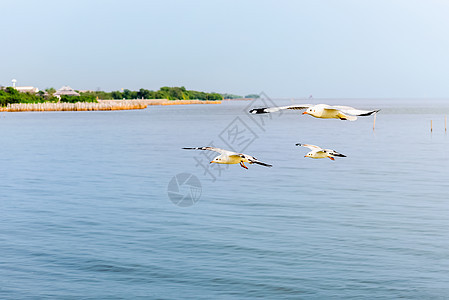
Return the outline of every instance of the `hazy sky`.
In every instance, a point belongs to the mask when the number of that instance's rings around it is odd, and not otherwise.
[[[124,88],[135,90],[140,88],[157,89],[162,86],[184,86],[188,89],[232,93],[244,95],[263,91],[271,97],[304,97],[311,94],[315,97],[449,97],[449,0],[377,0],[221,1],[171,1],[98,1],[94,0],[54,1],[47,0],[27,1],[14,0],[1,2],[0,35],[0,85],[11,85],[11,79],[16,78],[18,86],[29,85],[43,89],[68,85],[76,89],[100,89],[108,91]]]

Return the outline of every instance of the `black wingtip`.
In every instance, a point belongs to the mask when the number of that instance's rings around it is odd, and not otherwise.
[[[302,146],[302,144],[300,143],[298,143],[294,145],[298,146]]]
[[[272,165],[265,163],[257,161],[255,161],[251,162],[257,164],[268,167],[272,167]]]
[[[333,156],[342,157],[346,157],[348,156],[339,153],[335,153],[334,155],[333,153]]]
[[[382,109],[377,109],[379,110],[374,110],[364,114],[358,115],[361,116],[369,116],[373,114],[377,113]]]
[[[267,108],[258,108],[254,109],[251,109],[249,112],[249,113],[254,114],[261,114],[268,113],[268,112],[264,110]]]

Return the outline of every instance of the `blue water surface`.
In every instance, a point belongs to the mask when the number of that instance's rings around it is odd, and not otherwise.
[[[373,132],[373,117],[360,117],[356,122],[316,119],[294,111],[258,116],[247,115],[247,107],[259,107],[263,102],[231,101],[216,105],[151,106],[144,110],[100,112],[37,112],[0,114],[0,299],[367,299],[447,299],[449,292],[449,141],[444,129],[444,118],[449,112],[449,102],[444,100],[329,100],[325,103],[348,105],[366,109],[381,108]],[[251,154],[274,167],[248,165],[248,171],[235,164],[218,169],[204,152],[180,149],[211,145]],[[200,180],[202,188],[200,200],[189,207],[179,207],[170,201],[167,191],[170,180],[179,173],[193,174]],[[314,144],[341,152],[347,158],[313,160],[303,157],[309,150],[295,143]],[[293,100],[276,100],[277,105],[290,105]]]

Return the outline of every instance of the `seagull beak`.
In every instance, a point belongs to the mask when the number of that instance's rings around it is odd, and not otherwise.
[[[307,157],[307,155],[303,156],[306,157]]]
[[[305,111],[301,114],[305,115],[303,114],[308,114],[307,111]]]
[[[214,162],[215,161],[210,161],[210,164]]]

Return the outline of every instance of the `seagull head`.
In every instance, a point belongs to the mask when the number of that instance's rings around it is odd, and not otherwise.
[[[313,116],[315,112],[315,108],[311,107],[310,106],[307,110],[302,113],[303,114],[308,114]]]
[[[210,160],[210,164],[215,163],[221,163],[222,158],[221,160],[220,156],[218,156],[216,157],[211,161]]]

